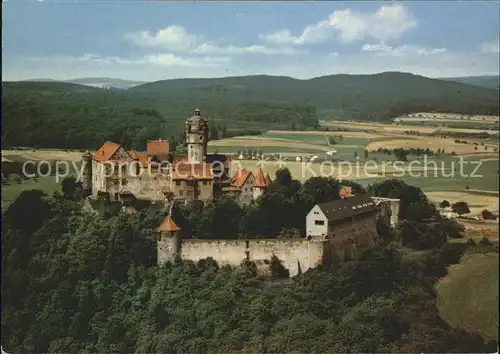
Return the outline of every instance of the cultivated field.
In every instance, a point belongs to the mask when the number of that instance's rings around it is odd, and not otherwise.
[[[40,190],[44,192],[49,195],[51,195],[56,191],[61,191],[61,187],[60,183],[57,183],[55,176],[49,176],[47,177],[42,177],[35,179],[31,179],[25,180],[20,183],[13,182],[7,185],[2,185],[2,212],[6,210],[11,203],[16,200],[19,195],[25,190],[30,190],[35,189]]]
[[[4,158],[10,161],[17,156],[25,160],[33,160],[37,161],[44,160],[55,160],[76,161],[80,161],[82,156],[83,152],[79,151],[68,151],[47,149],[45,150],[26,150],[3,150],[2,153],[3,156],[2,159],[4,162]]]
[[[432,133],[444,129],[451,132],[471,133],[484,132],[491,132],[490,130],[469,128],[437,127],[398,124],[394,123],[392,124],[359,122],[345,121],[329,121],[324,123],[324,126],[331,128],[354,129],[362,131],[376,131],[380,133],[401,134],[405,131],[418,131],[421,133]]]
[[[370,123],[342,121],[333,121],[324,123],[331,131],[294,131],[272,130],[259,136],[243,136],[213,141],[209,142],[209,152],[229,153],[233,155],[233,171],[242,166],[255,172],[260,166],[273,177],[279,167],[288,167],[294,177],[303,181],[314,176],[330,176],[342,179],[354,180],[363,185],[371,184],[391,178],[403,179],[406,183],[422,188],[434,200],[439,202],[446,199],[452,202],[463,200],[467,201],[474,211],[485,208],[498,209],[497,196],[486,196],[466,192],[466,189],[477,189],[498,192],[498,152],[494,152],[495,143],[487,140],[483,142],[489,148],[479,145],[474,145],[473,142],[480,143],[471,139],[469,144],[458,144],[451,138],[443,138],[402,134],[408,130],[431,133],[438,129],[455,132],[481,132],[475,129],[441,128],[394,124]],[[80,161],[82,152],[42,149],[2,150],[2,161],[50,160]],[[424,167],[422,157],[408,156],[409,161],[404,163],[398,162],[398,167],[394,167],[395,157],[376,151],[380,148],[384,149],[407,148],[428,148],[432,150],[445,149],[446,153],[430,159],[437,164]],[[237,160],[238,154],[251,150],[268,155],[280,154],[288,160],[281,164],[271,158],[259,166],[255,160]],[[481,167],[475,172],[480,178],[463,177],[459,173],[458,159],[461,155],[466,161],[483,161]],[[312,164],[296,162],[297,156],[303,160],[305,156],[325,156],[328,151],[330,158],[336,160],[330,165]],[[18,190],[35,187],[24,183],[17,185],[12,184],[2,188],[10,195],[17,194]],[[464,174],[470,174],[475,168],[474,163],[463,167]],[[53,186],[40,185],[42,189],[52,190]],[[451,157],[452,150],[457,156]],[[365,157],[365,150],[370,151]],[[342,131],[348,129],[356,131]]]
[[[253,136],[251,137],[241,137],[226,139],[216,140],[209,143],[209,146],[216,148],[222,151],[247,148],[259,149],[266,148],[272,148],[278,151],[285,149],[300,151],[312,151],[325,152],[330,150],[326,145],[326,140],[323,140],[324,145],[315,144],[288,139],[278,138],[265,138],[257,136]]]
[[[454,152],[458,155],[495,155],[498,153],[493,150],[498,147],[493,144],[485,144],[485,146],[478,146],[471,144],[463,144],[455,142],[454,139],[448,138],[431,137],[411,136],[407,136],[406,139],[394,139],[389,137],[385,140],[381,140],[369,143],[365,148],[369,151],[375,151],[380,148],[394,149],[399,148],[407,149],[414,148],[414,149],[418,148],[429,149],[432,151],[436,151],[443,148],[446,153],[450,153]]]
[[[332,136],[341,135],[346,138],[359,138],[368,140],[386,136],[385,134],[370,133],[361,131],[362,132],[350,132],[318,131],[291,131],[273,130],[269,130],[264,136],[285,136],[287,135],[292,137],[297,135],[302,136],[306,135],[325,136]]]
[[[427,192],[426,194],[429,199],[434,202],[439,203],[445,200],[449,201],[451,204],[462,201],[467,201],[472,214],[478,214],[484,209],[495,210],[499,210],[499,200],[498,195],[485,195],[473,192],[461,191],[433,191],[431,192]]]

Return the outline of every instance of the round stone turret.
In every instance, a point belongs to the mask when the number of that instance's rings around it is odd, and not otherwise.
[[[194,115],[186,120],[186,128],[185,132],[186,136],[186,142],[188,153],[188,161],[191,163],[202,163],[205,159],[207,152],[207,148],[209,132],[208,121],[207,119],[201,116],[201,112],[198,108],[194,110]]]
[[[82,155],[82,159],[81,162],[83,167],[81,179],[82,185],[83,195],[86,196],[90,195],[92,192],[92,160],[93,156],[88,150]]]

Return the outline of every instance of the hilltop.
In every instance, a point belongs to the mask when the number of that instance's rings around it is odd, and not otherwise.
[[[476,76],[462,77],[446,78],[442,78],[439,80],[451,81],[461,83],[483,87],[487,88],[500,89],[500,76],[488,75],[483,76]]]
[[[393,72],[386,72],[373,75],[333,75],[304,80],[280,76],[250,76],[207,79],[186,79],[164,80],[137,86],[129,90],[135,93],[146,93],[150,95],[160,95],[179,94],[183,96],[195,94],[199,97],[206,99],[230,98],[232,100],[247,100],[285,102],[314,105],[322,117],[361,120],[387,120],[402,113],[412,112],[418,107],[427,107],[426,111],[435,111],[446,112],[455,111],[472,113],[480,109],[484,114],[498,112],[498,94],[493,90],[464,84],[433,79],[407,73]]]
[[[209,79],[188,79],[166,80],[139,85],[126,90],[108,90],[73,83],[55,82],[3,82],[2,102],[3,120],[3,146],[31,146],[65,148],[96,148],[105,140],[120,141],[132,146],[136,142],[159,137],[171,138],[182,131],[184,120],[198,106],[218,129],[236,134],[275,129],[303,129],[316,127],[319,119],[341,119],[375,121],[388,121],[394,117],[410,112],[449,112],[492,115],[498,114],[498,91],[470,85],[433,79],[406,73],[387,72],[374,75],[336,75],[320,77],[308,80],[299,80],[287,77],[260,76],[233,77]]]
[[[120,89],[128,89],[135,86],[140,85],[145,83],[144,81],[128,80],[119,79],[115,78],[99,77],[93,78],[81,78],[65,80],[44,79],[40,79],[24,80],[24,82],[57,82],[70,83],[95,87],[113,89],[111,88]]]

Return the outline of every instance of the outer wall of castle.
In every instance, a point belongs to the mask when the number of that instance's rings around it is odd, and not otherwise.
[[[318,266],[324,262],[324,256],[329,253],[324,251],[329,241],[321,241],[317,242],[304,239],[272,239],[244,240],[240,239],[236,240],[212,240],[184,239],[180,247],[180,256],[182,259],[189,260],[196,262],[209,257],[213,258],[219,266],[228,265],[237,266],[248,257],[251,261],[270,260],[274,254],[290,272],[290,276],[294,276],[311,268]],[[173,237],[162,236],[158,243],[158,263],[161,264],[172,260],[173,249],[175,245]]]

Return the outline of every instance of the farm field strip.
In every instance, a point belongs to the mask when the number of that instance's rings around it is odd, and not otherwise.
[[[21,157],[26,160],[57,160],[76,161],[80,161],[83,153],[78,151],[49,150],[3,150],[1,154],[8,158],[12,155]]]
[[[436,131],[443,131],[467,133],[478,133],[485,132],[492,133],[491,130],[482,129],[464,128],[442,127],[425,127],[414,125],[391,124],[377,123],[357,122],[335,121],[327,121],[322,125],[329,127],[351,128],[367,130],[371,130],[381,132],[396,133],[400,133],[411,130],[416,131],[423,133],[432,133]]]
[[[430,192],[425,193],[429,199],[434,202],[439,203],[445,200],[449,201],[451,204],[462,201],[466,201],[469,205],[472,214],[476,214],[480,213],[484,209],[495,210],[499,209],[499,202],[498,197],[492,196],[481,195],[473,193],[466,191],[434,191]]]
[[[263,135],[267,135],[267,134],[276,136],[283,135],[295,135],[299,136],[304,135],[311,135],[332,136],[341,135],[346,138],[357,138],[372,139],[385,136],[377,133],[360,132],[338,131],[289,131],[271,130]]]
[[[389,149],[402,148],[408,149],[411,148],[428,148],[435,151],[444,148],[447,153],[454,151],[457,155],[466,154],[472,155],[476,154],[481,155],[487,155],[489,154],[498,155],[498,152],[492,151],[486,151],[484,146],[469,144],[461,144],[454,141],[455,140],[450,138],[428,137],[421,137],[413,136],[412,138],[406,139],[391,139],[375,141],[368,144],[365,148],[369,151],[374,151],[385,148]],[[486,145],[489,149],[493,150],[494,147]]]
[[[327,151],[332,150],[328,147],[309,143],[305,143],[298,141],[282,141],[270,139],[264,139],[260,140],[254,139],[234,139],[229,139],[216,140],[209,143],[209,146],[218,147],[222,147],[227,146],[245,148],[273,147],[279,147],[296,148],[313,149],[321,151]]]

